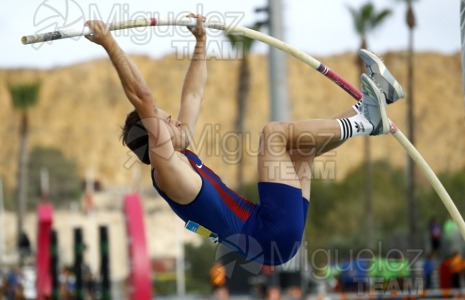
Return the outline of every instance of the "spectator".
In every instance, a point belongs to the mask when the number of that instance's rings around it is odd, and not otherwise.
[[[341,273],[340,274],[340,278],[341,288],[343,292],[355,292],[359,293],[368,290],[368,272],[370,269],[368,260],[364,259],[351,259],[343,259],[339,265]]]
[[[63,268],[59,278],[60,284],[60,299],[70,299],[74,296],[75,290],[75,277],[72,270],[72,267],[67,266]]]
[[[23,294],[21,280],[22,282],[22,276],[21,269],[18,267],[14,267],[7,275],[5,289],[5,296],[7,300],[15,300],[22,299]]]
[[[431,289],[433,288],[432,283],[432,275],[436,264],[434,258],[434,254],[432,254],[436,252],[430,252],[427,256],[425,260],[423,265],[424,283],[424,289]]]
[[[430,234],[431,252],[436,253],[440,250],[441,246],[441,242],[442,234],[441,225],[437,219],[438,218],[433,217],[430,222],[429,228]]]
[[[210,272],[210,277],[212,288],[214,295],[215,299],[221,300],[225,300],[228,299],[228,293],[229,295],[226,285],[226,269],[224,265],[218,262],[217,262],[211,267]]]
[[[452,255],[449,255],[444,259],[439,268],[440,288],[443,289],[448,289],[452,288],[452,282],[451,278],[450,265],[452,257]]]
[[[87,264],[83,264],[82,267],[83,285],[86,296],[86,299],[95,299],[96,284],[94,276],[90,268]]]
[[[461,288],[461,274],[463,270],[463,263],[461,255],[459,251],[455,251],[452,256],[450,262],[450,266],[449,264],[450,269],[452,284],[452,288],[457,288],[457,289]]]
[[[460,251],[463,247],[463,239],[457,226],[457,225],[453,219],[449,218],[444,222],[443,227],[443,243],[442,248],[444,252],[442,253],[445,255],[449,256],[452,254],[448,252],[452,250],[456,251]]]

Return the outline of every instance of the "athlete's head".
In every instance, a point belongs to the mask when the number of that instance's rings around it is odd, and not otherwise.
[[[144,164],[150,164],[148,152],[148,135],[146,130],[137,112],[134,110],[127,115],[124,126],[122,128],[122,133],[121,137],[122,139],[123,145],[127,145],[137,156]]]
[[[148,133],[144,126],[142,121],[137,112],[134,110],[127,115],[125,123],[122,129],[122,134],[121,136],[123,144],[128,146],[137,156],[142,162],[149,165],[150,163],[148,141]],[[172,119],[168,113],[160,109],[157,109],[158,120],[161,126],[166,126],[170,134],[170,142],[172,143],[175,150],[182,150],[188,147],[189,141],[187,136],[182,127],[180,122]]]

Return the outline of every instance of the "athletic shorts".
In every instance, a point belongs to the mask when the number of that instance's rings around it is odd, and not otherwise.
[[[232,241],[232,244],[236,244],[247,258],[266,265],[280,265],[288,261],[294,257],[300,246],[305,225],[309,201],[302,197],[302,190],[288,185],[279,183],[262,182],[258,184],[260,204],[245,223],[238,238]],[[225,245],[230,241],[223,241]]]

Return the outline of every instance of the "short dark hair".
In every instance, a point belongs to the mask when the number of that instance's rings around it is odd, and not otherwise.
[[[130,148],[144,164],[150,165],[150,162],[148,148],[148,135],[147,131],[143,125],[141,119],[136,110],[133,110],[127,115],[124,126],[122,128],[122,136],[121,134],[122,143]]]

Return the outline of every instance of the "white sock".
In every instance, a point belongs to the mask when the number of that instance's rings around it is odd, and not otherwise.
[[[342,118],[337,120],[340,126],[341,132],[341,140],[343,140],[356,136],[369,135],[373,130],[373,125],[367,120],[363,114],[359,113],[349,118]]]

